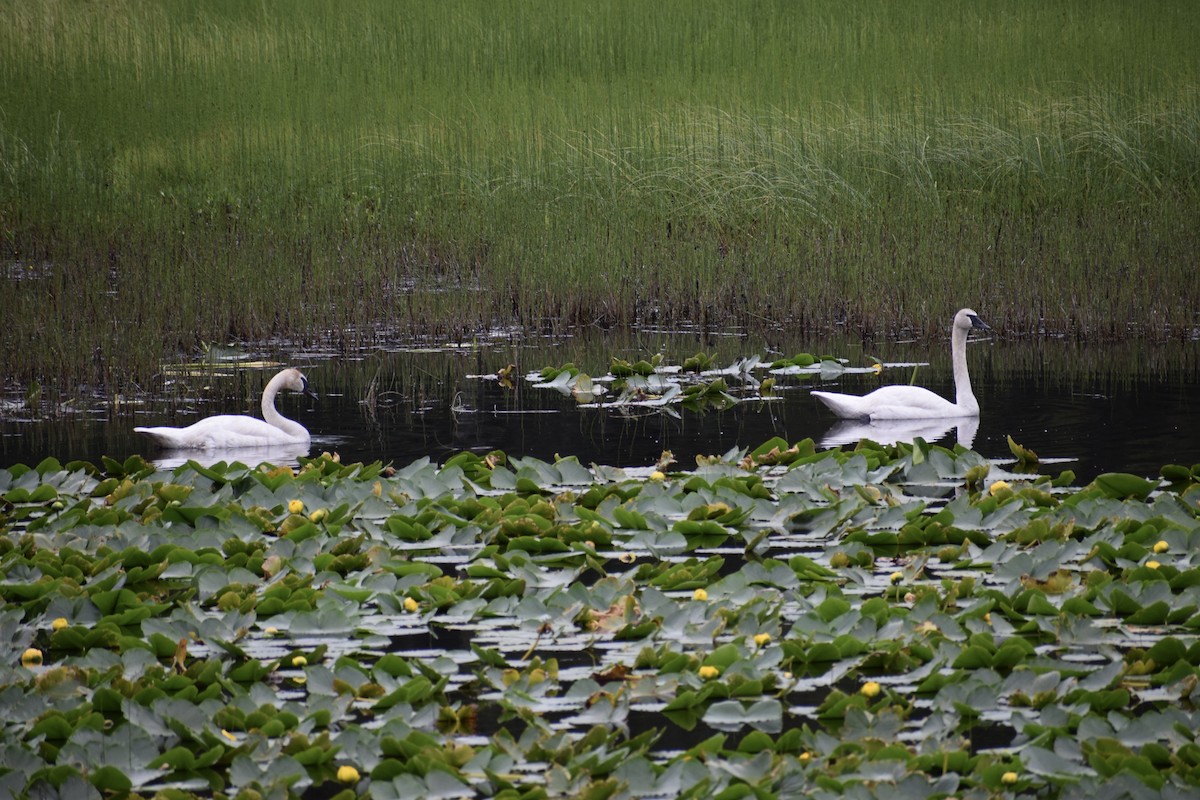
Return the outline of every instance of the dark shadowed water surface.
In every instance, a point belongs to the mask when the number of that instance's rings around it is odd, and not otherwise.
[[[212,354],[199,373],[170,378],[163,396],[29,406],[20,395],[7,397],[0,413],[0,465],[35,464],[47,456],[98,462],[104,455],[120,460],[134,453],[169,459],[131,431],[135,425],[186,425],[212,413],[258,413],[257,395],[277,366],[255,363],[267,358],[303,368],[321,399],[282,396],[280,411],[306,425],[314,438],[310,453],[337,452],[344,462],[379,460],[400,465],[425,456],[440,462],[459,450],[491,451],[551,460],[560,455],[613,466],[650,466],[668,449],[686,467],[699,455],[720,455],[734,448],[752,448],[775,435],[793,443],[808,437],[830,446],[866,435],[878,440],[922,438],[950,445],[958,437],[988,458],[1009,458],[1008,435],[1047,461],[1042,472],[1075,471],[1081,483],[1102,472],[1123,471],[1154,477],[1163,463],[1200,463],[1200,408],[1193,398],[1200,380],[1200,342],[1084,346],[1061,340],[1031,342],[973,338],[968,352],[972,381],[983,412],[976,424],[859,430],[840,423],[808,394],[813,387],[860,394],[886,383],[914,381],[946,396],[953,394],[947,343],[835,340],[803,342],[714,334],[646,333],[634,339],[594,336],[549,340],[502,336],[468,344],[412,346],[346,356],[277,347]],[[700,351],[712,355],[716,369],[756,356],[765,364],[723,378],[740,402],[726,409],[583,406],[554,390],[536,388],[528,373],[570,362],[594,377],[606,374],[614,356],[632,361],[663,353],[662,366],[677,365]],[[881,372],[778,376],[772,399],[762,399],[756,383],[772,376],[765,363],[800,352],[836,356],[852,367],[868,367],[876,358],[890,365]],[[510,363],[515,365],[513,386],[504,387],[494,374]],[[294,460],[297,453],[271,453],[271,460]],[[256,454],[236,453],[227,457],[253,463]]]

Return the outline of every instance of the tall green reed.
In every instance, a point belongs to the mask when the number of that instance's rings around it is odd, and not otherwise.
[[[1002,5],[722,2],[703,5],[555,2],[308,3],[300,7],[222,2],[66,6],[48,1],[6,6],[0,32],[0,217],[6,278],[0,362],[16,381],[101,383],[113,389],[152,378],[160,359],[216,339],[329,342],[350,350],[402,335],[463,336],[497,323],[546,328],[689,322],[771,328],[940,332],[949,311],[970,303],[1003,329],[1094,337],[1173,336],[1195,328],[1200,96],[1192,45],[1200,27],[1187,2]]]

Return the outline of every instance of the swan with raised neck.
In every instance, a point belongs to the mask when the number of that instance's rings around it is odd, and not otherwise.
[[[875,420],[898,419],[928,419],[978,416],[981,410],[972,390],[966,356],[966,344],[969,332],[973,329],[991,330],[972,309],[964,308],[957,312],[952,323],[951,342],[952,362],[956,399],[952,402],[922,387],[903,385],[885,386],[863,396],[819,391],[810,392],[839,417],[846,419]]]
[[[280,414],[275,405],[276,397],[281,390],[289,390],[317,398],[316,392],[311,389],[306,378],[299,369],[289,368],[281,371],[270,380],[264,389],[261,402],[262,420],[247,415],[218,415],[206,418],[186,427],[135,427],[133,431],[147,436],[165,449],[203,450],[260,448],[283,445],[307,444],[310,440],[309,432],[303,425]]]

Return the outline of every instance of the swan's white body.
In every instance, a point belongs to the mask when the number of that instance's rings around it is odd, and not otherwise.
[[[971,388],[966,357],[966,344],[968,333],[972,328],[990,329],[971,309],[963,309],[957,312],[953,322],[951,338],[952,359],[956,398],[952,402],[922,387],[903,385],[885,386],[863,396],[816,391],[810,392],[840,417],[846,419],[872,420],[939,419],[979,416],[979,406]]]
[[[276,447],[283,445],[308,445],[311,436],[304,426],[281,415],[275,407],[275,399],[280,390],[287,389],[316,397],[316,393],[310,389],[306,378],[298,369],[288,368],[275,375],[264,389],[261,405],[264,420],[242,415],[220,415],[206,418],[186,427],[135,427],[133,431],[146,435],[165,448],[175,450],[229,450]]]

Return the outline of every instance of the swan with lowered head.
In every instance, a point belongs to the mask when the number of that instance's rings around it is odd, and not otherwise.
[[[879,420],[925,419],[979,416],[979,406],[971,388],[966,357],[966,343],[969,331],[973,328],[991,330],[972,309],[961,309],[954,317],[951,338],[952,359],[956,398],[952,402],[924,388],[908,385],[895,385],[885,386],[862,396],[816,391],[810,392],[840,417],[846,419]]]
[[[244,415],[219,415],[203,419],[187,427],[135,427],[133,431],[146,435],[164,448],[196,450],[237,449],[275,447],[283,445],[307,445],[311,437],[304,426],[281,415],[275,407],[275,399],[280,390],[287,389],[317,398],[316,392],[311,389],[303,373],[294,368],[287,368],[275,375],[264,388],[261,405],[264,420]]]

